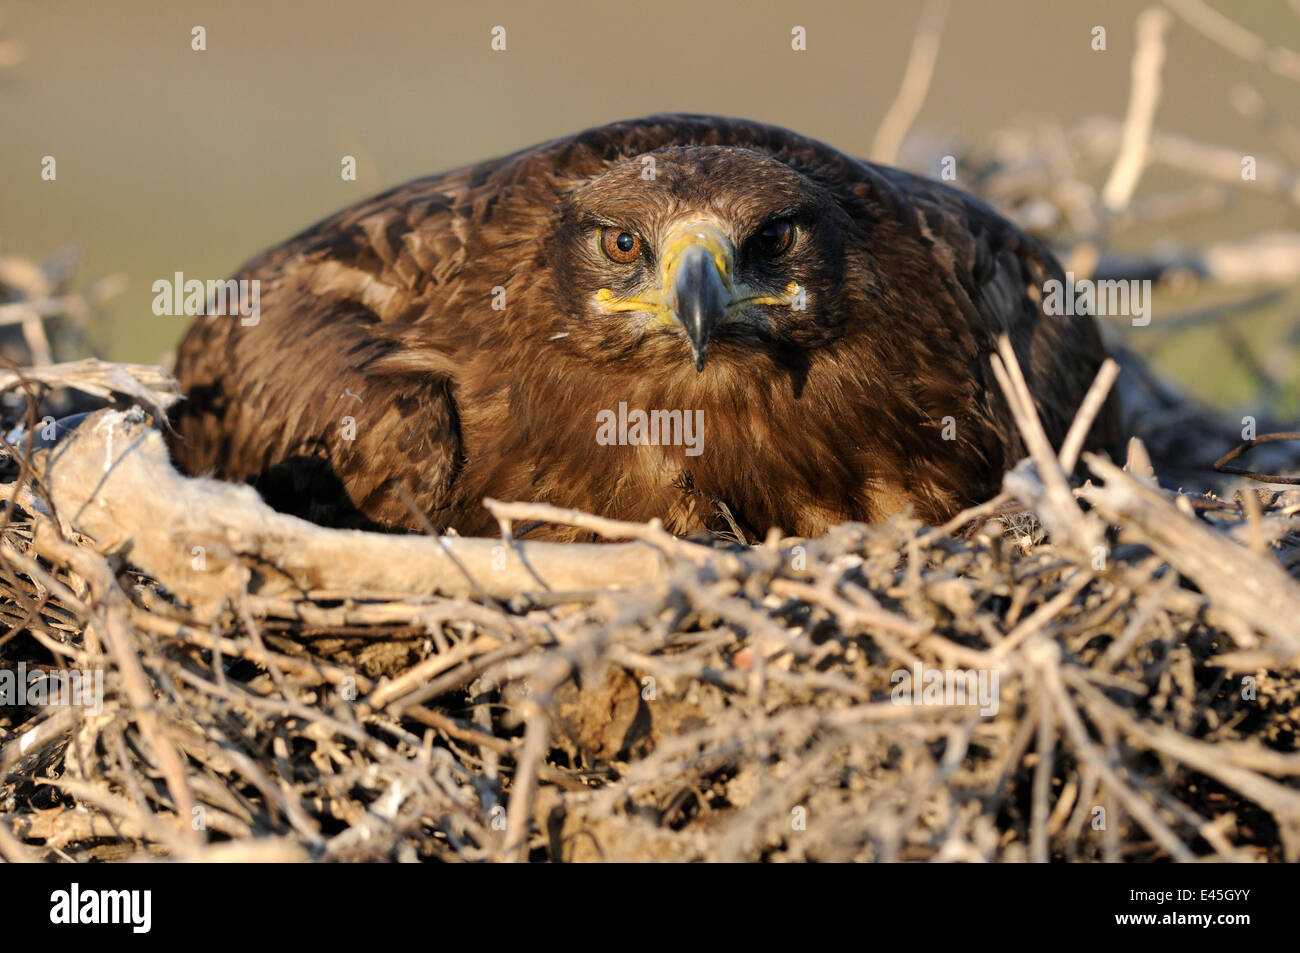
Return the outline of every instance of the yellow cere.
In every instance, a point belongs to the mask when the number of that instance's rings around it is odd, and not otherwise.
[[[732,287],[732,245],[730,239],[715,225],[709,222],[690,222],[674,228],[665,241],[662,262],[663,286],[669,287],[682,255],[687,248],[696,245],[702,246],[711,254],[715,267],[729,291]]]

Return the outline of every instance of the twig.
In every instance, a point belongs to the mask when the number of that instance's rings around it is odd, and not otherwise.
[[[1300,54],[1285,47],[1271,45],[1266,41],[1200,0],[1164,0],[1165,4],[1177,13],[1186,22],[1207,38],[1245,60],[1254,64],[1263,66],[1278,75],[1300,82]]]
[[[898,94],[878,127],[871,149],[871,157],[874,162],[889,164],[896,162],[899,150],[908,132],[919,113],[927,95],[937,60],[941,36],[948,9],[947,0],[928,0],[923,7]]]
[[[1103,205],[1111,212],[1123,209],[1131,198],[1145,166],[1149,138],[1160,95],[1160,76],[1165,56],[1165,40],[1172,18],[1163,10],[1152,7],[1142,11],[1137,18],[1135,31],[1137,44],[1132,60],[1130,97],[1121,146],[1110,175],[1101,193]]]
[[[1260,435],[1253,439],[1245,441],[1227,452],[1214,462],[1213,469],[1218,472],[1242,476],[1262,482],[1285,485],[1300,485],[1300,477],[1292,477],[1264,474],[1236,467],[1232,467],[1225,465],[1257,445],[1279,441],[1293,441],[1300,440],[1300,432],[1280,432]]]

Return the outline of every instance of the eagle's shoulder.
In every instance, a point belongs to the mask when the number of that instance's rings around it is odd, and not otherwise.
[[[1052,250],[979,199],[945,184],[906,171],[866,164],[876,180],[876,197],[888,195],[896,217],[916,230],[937,272],[960,287],[970,307],[964,317],[966,326],[980,332],[971,375],[988,390],[995,386],[988,368],[999,335],[1008,336],[1033,393],[1046,431],[1055,439],[1062,437],[1107,352],[1095,321],[1087,315],[1054,315],[1045,308],[1048,282],[1064,282],[1066,275]],[[1112,448],[1119,440],[1119,419],[1115,401],[1109,401],[1098,418],[1096,446]]]
[[[380,321],[413,318],[433,292],[454,282],[465,266],[475,213],[477,181],[484,171],[478,167],[467,167],[411,181],[349,206],[317,222],[243,264],[238,275],[276,284],[291,284],[312,296],[357,302],[371,310]]]
[[[908,215],[939,255],[952,257],[951,265],[968,273],[974,285],[984,287],[1014,280],[1016,292],[1024,292],[1026,284],[1038,288],[1048,279],[1061,276],[1061,268],[1054,255],[1045,245],[977,198],[943,183],[902,170],[872,165],[871,169],[895,194],[900,215]]]

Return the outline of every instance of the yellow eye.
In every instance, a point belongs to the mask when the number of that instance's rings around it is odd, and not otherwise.
[[[766,257],[776,257],[784,253],[792,246],[795,235],[794,226],[788,221],[777,221],[768,224],[758,231],[752,240],[755,248]]]
[[[612,227],[601,228],[600,239],[601,247],[605,255],[612,261],[622,264],[629,264],[635,261],[641,253],[641,242],[638,236],[628,231]]]

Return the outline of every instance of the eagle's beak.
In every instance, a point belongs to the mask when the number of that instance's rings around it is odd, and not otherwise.
[[[694,245],[684,251],[673,281],[673,311],[688,335],[697,371],[702,371],[706,358],[710,335],[725,315],[730,295],[714,262],[712,254],[702,246]]]
[[[689,223],[674,230],[665,243],[663,262],[665,291],[669,291],[669,303],[674,317],[687,333],[697,371],[702,371],[706,360],[709,341],[714,330],[727,316],[732,301],[731,274],[733,254],[731,241],[714,225],[707,223]]]

